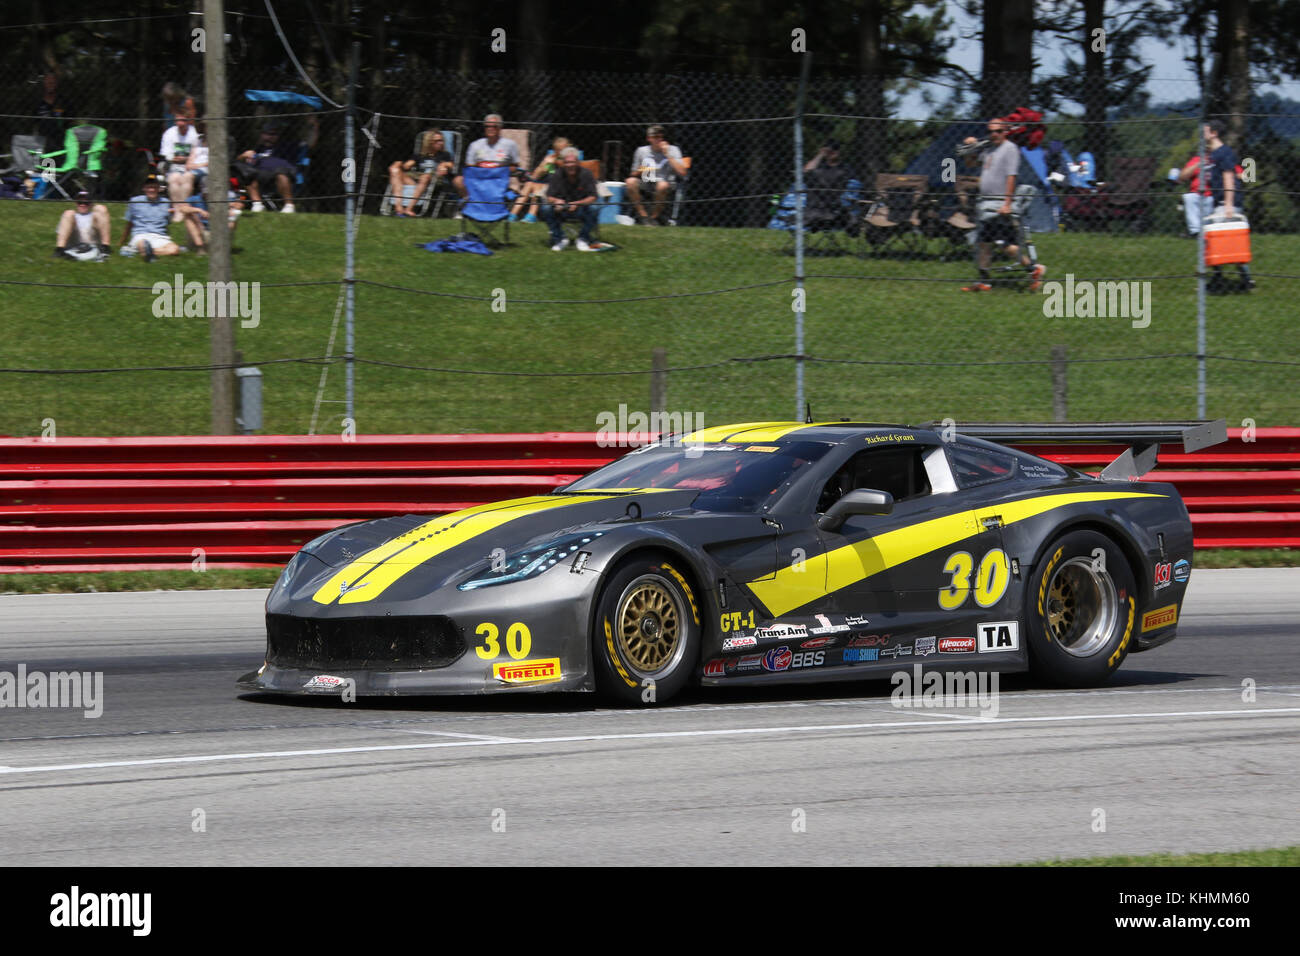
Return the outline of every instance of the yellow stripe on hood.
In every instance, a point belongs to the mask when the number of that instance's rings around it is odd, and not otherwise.
[[[958,543],[981,532],[980,515],[998,515],[1005,526],[1075,503],[1135,498],[1166,497],[1158,494],[1131,492],[1080,492],[1039,496],[987,506],[929,520],[867,537],[859,542],[833,549],[826,554],[826,580],[823,588],[805,568],[795,572],[795,565],[778,570],[774,577],[750,582],[747,586],[775,617],[836,591],[851,586],[874,575],[935,551]]]
[[[372,600],[402,576],[424,562],[481,534],[513,520],[546,510],[615,497],[609,494],[596,495],[536,496],[488,504],[438,517],[401,534],[355,559],[336,573],[318,589],[312,599],[318,603],[358,603]]]

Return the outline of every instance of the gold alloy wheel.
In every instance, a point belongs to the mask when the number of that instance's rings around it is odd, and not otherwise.
[[[1049,585],[1045,621],[1049,635],[1064,650],[1072,655],[1081,657],[1093,655],[1107,643],[1112,633],[1118,613],[1118,602],[1113,579],[1090,558],[1076,557],[1067,561],[1055,570]]]
[[[668,669],[679,660],[685,648],[682,608],[676,595],[658,576],[650,574],[636,579],[628,585],[619,601],[617,614],[619,651],[626,662],[640,677],[651,676]]]

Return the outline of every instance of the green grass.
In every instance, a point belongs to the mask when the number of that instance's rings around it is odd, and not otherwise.
[[[161,590],[195,590],[245,588],[270,588],[280,573],[280,568],[232,569],[210,568],[203,572],[183,571],[133,571],[80,573],[0,574],[0,594],[78,593]]]
[[[562,374],[550,377],[459,375],[360,365],[356,372],[357,429],[366,433],[594,430],[601,411],[647,408],[652,348],[662,345],[673,368],[794,352],[789,235],[762,229],[603,227],[621,251],[597,255],[549,252],[542,225],[512,225],[513,246],[492,257],[428,253],[414,244],[454,232],[460,223],[364,218],[358,234],[357,276],[371,281],[470,297],[435,297],[364,285],[357,287],[357,352],[362,358],[443,368]],[[1195,362],[1191,359],[1091,364],[1079,360],[1195,352],[1195,285],[1190,279],[1153,280],[1152,325],[1136,330],[1123,318],[1045,319],[1041,297],[1004,291],[978,296],[958,291],[972,273],[966,259],[941,260],[935,243],[927,259],[808,257],[808,274],[851,277],[808,279],[805,350],[814,357],[892,364],[809,364],[806,391],[817,417],[858,416],[881,420],[1051,418],[1051,376],[1047,364],[946,367],[898,363],[1045,361],[1053,344],[1066,346],[1070,360],[1070,418],[1188,418],[1195,413]],[[6,325],[4,367],[65,368],[200,364],[209,361],[208,322],[200,318],[156,318],[151,291],[71,290],[8,284],[0,288]],[[49,418],[60,436],[204,433],[209,429],[208,372],[138,373],[55,376],[0,373],[0,434],[39,435]],[[5,203],[7,249],[0,279],[148,286],[181,272],[187,280],[206,279],[206,261],[190,256],[150,263],[115,256],[104,265],[50,259],[57,203]],[[244,216],[236,238],[235,279],[271,283],[339,278],[343,267],[343,217],[309,214]],[[790,417],[794,411],[794,361],[781,358],[669,374],[668,410],[703,414],[705,424]],[[1088,233],[1041,236],[1038,251],[1054,277],[1131,278],[1192,272],[1193,243],[1173,237]],[[1240,357],[1294,360],[1294,280],[1261,278],[1255,294],[1209,299],[1209,352]],[[236,331],[246,361],[324,354],[339,287],[262,288],[260,326]],[[1236,423],[1249,416],[1260,426],[1297,424],[1293,367],[1210,362],[1209,413]],[[304,433],[321,370],[306,364],[265,366],[265,433]],[[1254,238],[1257,272],[1290,271],[1300,258],[1300,235],[1258,235]],[[782,284],[733,293],[600,304],[527,304],[524,299],[632,298],[713,290],[774,281]],[[337,431],[343,406],[327,404],[321,431]],[[343,398],[343,368],[334,366],[326,398]],[[494,289],[505,290],[506,312],[491,310]],[[862,281],[864,276],[942,281]],[[625,377],[577,373],[636,370]]]
[[[1263,866],[1274,867],[1291,867],[1300,866],[1300,845],[1282,848],[1244,851],[1177,854],[1160,853],[1138,856],[1120,856],[1068,859],[1019,864],[1023,866],[1077,867],[1216,867],[1220,866],[1251,867]]]
[[[1220,548],[1198,549],[1194,556],[1194,564],[1197,569],[1220,568],[1261,568],[1300,567],[1300,549],[1288,548],[1236,549]]]

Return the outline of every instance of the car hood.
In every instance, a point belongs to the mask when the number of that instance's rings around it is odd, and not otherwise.
[[[652,489],[618,490],[529,497],[498,502],[432,518],[414,515],[380,519],[343,527],[304,547],[303,551],[327,566],[331,573],[313,574],[319,582],[311,598],[317,604],[358,604],[373,601],[419,566],[422,587],[441,587],[449,578],[488,561],[497,548],[508,554],[547,534],[620,519],[650,517],[688,508],[699,492],[695,490]]]

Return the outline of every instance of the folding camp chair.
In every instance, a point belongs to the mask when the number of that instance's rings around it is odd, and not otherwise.
[[[10,151],[0,159],[9,159],[8,165],[0,171],[0,175],[8,179],[12,178],[18,185],[14,187],[25,189],[25,184],[29,178],[38,176],[40,167],[38,162],[44,152],[45,144],[44,138],[38,135],[15,135],[11,138]]]
[[[52,170],[52,179],[49,173],[44,174],[37,188],[37,199],[56,191],[69,201],[73,192],[84,189],[98,197],[103,155],[107,148],[107,132],[104,128],[91,124],[82,124],[68,129],[65,135],[64,149],[54,152],[45,152],[39,162],[47,170]],[[52,167],[50,161],[57,157],[63,158],[60,165]]]
[[[941,231],[950,241],[964,252],[974,240],[977,225],[976,218],[976,205],[979,187],[979,176],[960,176],[954,185],[953,202],[946,215],[941,215],[940,221]]]
[[[462,174],[468,198],[461,210],[463,218],[478,225],[484,234],[484,243],[489,246],[498,246],[509,242],[509,229],[507,193],[509,189],[510,167],[479,167],[473,166],[464,168]],[[493,231],[498,224],[503,227],[503,238],[501,242],[496,241]]]
[[[922,208],[928,186],[928,178],[924,175],[879,173],[876,178],[875,198],[868,205],[862,221],[862,233],[869,249],[873,250],[896,238],[901,238],[909,247],[923,242],[922,227]]]
[[[1153,157],[1115,157],[1111,161],[1113,176],[1105,182],[1099,182],[1097,194],[1104,205],[1097,211],[1105,221],[1127,223],[1135,231],[1145,231],[1150,224],[1151,188],[1159,158]]]
[[[413,215],[419,217],[432,210],[432,218],[438,218],[444,204],[456,195],[449,177],[443,178],[434,176],[420,196],[416,197],[411,210]],[[440,130],[447,150],[452,156],[453,170],[458,168],[459,144],[459,133],[452,130]],[[380,207],[380,215],[387,216],[393,215],[395,203],[390,182],[385,188]],[[413,149],[413,155],[419,155],[425,135],[436,130],[423,130],[417,135]],[[403,199],[413,197],[416,185],[408,184],[403,187]],[[419,174],[413,169],[409,174],[418,180]]]

